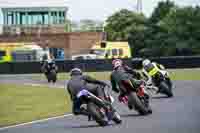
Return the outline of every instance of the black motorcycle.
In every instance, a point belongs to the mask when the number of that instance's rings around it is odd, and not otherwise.
[[[157,93],[161,93],[167,95],[169,97],[173,97],[172,86],[172,82],[170,78],[168,73],[166,71],[162,70],[162,72],[158,72],[152,79],[153,83],[157,88],[158,86],[158,90]]]
[[[45,75],[46,79],[47,77],[48,82],[51,82],[51,80],[54,84],[57,80],[57,68],[56,64],[51,62],[52,63],[45,62],[47,63],[43,64],[42,70]]]
[[[88,116],[92,117],[92,119],[96,121],[100,126],[104,126],[108,125],[110,120],[114,121],[117,124],[121,123],[122,119],[121,121],[120,115],[117,112],[112,106],[110,102],[108,100],[104,100],[97,97],[93,94],[85,89],[81,89],[83,90],[81,91],[77,94],[77,98],[81,101],[81,107],[85,107],[84,109],[88,111],[90,115]]]

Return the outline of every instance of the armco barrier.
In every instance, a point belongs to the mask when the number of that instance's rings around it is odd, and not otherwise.
[[[10,63],[1,63],[0,66],[0,74],[8,74],[12,72],[12,69]]]
[[[152,58],[152,60],[153,60],[160,63],[165,65],[167,69],[168,68],[191,68],[200,67],[200,57],[198,56],[189,57],[185,56],[186,57],[166,57],[156,58]]]
[[[112,60],[77,60],[73,61],[69,60],[65,60],[61,61],[56,61],[57,66],[58,64],[59,72],[69,72],[71,68],[76,67],[83,69],[83,71],[91,71],[89,72],[96,71],[108,71],[112,70]],[[17,74],[36,73],[40,73],[42,72],[40,70],[41,66],[40,62],[12,62],[10,63],[1,63],[0,66],[0,74]],[[167,68],[189,68],[200,67],[200,56],[196,57],[161,57],[149,58],[152,60],[162,64]],[[125,63],[132,67],[136,69],[140,69],[141,68],[142,60],[141,58],[136,58],[132,59],[129,59],[123,60]]]
[[[165,67],[170,69],[171,68],[195,68],[200,67],[200,56],[179,56],[175,57],[151,57],[150,60],[153,61],[157,62],[164,65]],[[136,58],[138,59],[132,59],[132,67],[137,68],[135,69],[140,69],[142,66],[142,60],[144,59],[140,58]]]

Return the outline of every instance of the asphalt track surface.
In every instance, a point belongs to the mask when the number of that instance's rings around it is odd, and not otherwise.
[[[200,81],[173,81],[176,87],[174,90],[175,97],[168,99],[161,95],[156,95],[152,97],[151,104],[153,111],[153,115],[144,116],[140,116],[134,111],[129,111],[126,106],[116,103],[115,106],[121,115],[123,122],[120,126],[113,123],[109,126],[105,127],[99,127],[94,121],[88,122],[86,117],[82,116],[69,116],[65,117],[37,123],[0,130],[0,133],[62,133],[108,133],[106,132],[115,133],[200,133]],[[64,81],[60,81],[54,85],[50,85],[45,81],[39,80],[35,80],[31,79],[31,76],[26,76],[21,76],[13,76],[0,76],[0,83],[25,83],[29,82],[33,84],[40,84],[47,85],[52,88],[56,86],[60,87],[64,87]]]

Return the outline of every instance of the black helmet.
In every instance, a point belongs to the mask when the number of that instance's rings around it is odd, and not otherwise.
[[[77,75],[82,75],[82,70],[78,68],[73,68],[70,72],[70,76]]]

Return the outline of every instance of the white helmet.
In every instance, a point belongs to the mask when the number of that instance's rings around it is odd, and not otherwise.
[[[148,59],[145,59],[145,61],[144,59],[142,63],[143,67],[144,67],[150,64],[152,62]]]

